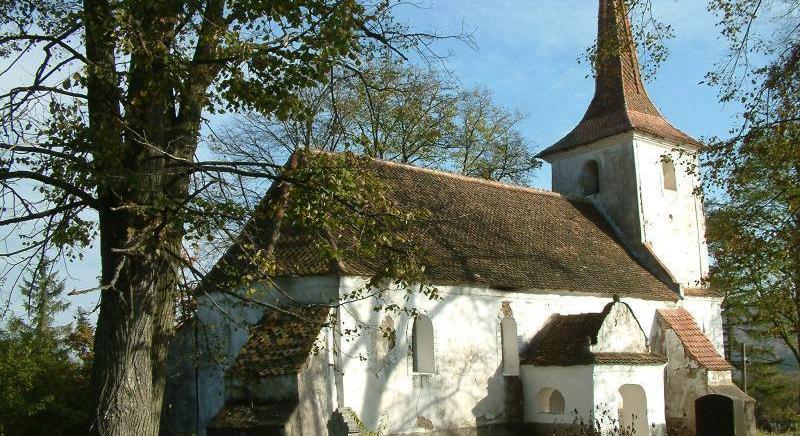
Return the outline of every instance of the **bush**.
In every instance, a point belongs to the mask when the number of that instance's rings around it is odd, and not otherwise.
[[[68,335],[42,334],[35,329],[30,328],[18,319],[12,319],[4,331],[0,331],[0,436],[13,435],[21,436],[46,434],[55,436],[66,435],[80,435],[88,433],[91,421],[91,401],[88,376],[89,370],[88,362],[80,358],[69,345],[73,332]]]

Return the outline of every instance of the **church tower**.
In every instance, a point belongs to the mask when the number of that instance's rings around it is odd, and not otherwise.
[[[700,143],[672,126],[660,113],[648,96],[641,78],[634,40],[624,0],[600,0],[594,97],[580,123],[562,139],[538,154],[552,165],[552,185],[555,192],[590,199],[612,221],[628,244],[646,264],[671,278],[682,289],[696,287],[709,270],[702,200],[695,192],[700,180],[688,170],[696,163]]]

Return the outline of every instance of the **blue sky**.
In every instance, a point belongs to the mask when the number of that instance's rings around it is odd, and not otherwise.
[[[458,33],[462,27],[473,32],[477,50],[456,42],[444,42],[439,45],[439,52],[451,52],[445,64],[465,86],[480,86],[493,90],[498,104],[528,114],[521,126],[522,133],[530,139],[535,150],[540,150],[561,138],[580,120],[592,96],[594,84],[587,64],[576,61],[592,42],[596,34],[597,0],[428,0],[419,4],[423,7],[404,7],[399,20],[418,30],[435,29],[442,34]],[[673,26],[676,37],[668,42],[670,57],[647,87],[653,101],[672,124],[697,138],[725,134],[735,123],[736,107],[722,105],[717,101],[716,90],[700,83],[704,77],[724,55],[725,43],[719,37],[715,18],[706,11],[706,2],[695,0],[653,0],[655,14],[664,22]],[[95,286],[99,263],[96,251],[88,251],[84,261],[68,265],[62,272],[68,277],[68,289],[81,289]],[[536,187],[550,189],[550,169],[546,165],[532,181]],[[98,294],[94,293],[71,299],[75,305],[93,309]],[[21,301],[16,291],[11,302],[19,314]],[[7,301],[9,289],[1,289],[0,303]],[[67,314],[60,321],[71,322],[71,316]]]
[[[596,35],[597,0],[499,0],[493,1],[435,0],[422,3],[424,9],[408,9],[407,24],[422,28],[435,28],[443,34],[459,32],[463,21],[465,29],[473,30],[478,49],[474,50],[458,43],[444,44],[452,53],[447,64],[465,86],[483,86],[494,90],[498,104],[527,113],[528,117],[522,125],[522,131],[533,143],[534,149],[539,150],[557,141],[579,121],[592,97],[594,84],[587,64],[576,62],[585,49],[592,44]],[[694,0],[654,0],[654,12],[660,20],[674,27],[675,38],[667,42],[671,55],[647,87],[653,101],[672,124],[695,137],[723,135],[732,127],[737,108],[719,104],[715,89],[700,83],[725,53],[725,41],[720,40],[715,18],[706,9],[706,2]],[[550,189],[550,170],[546,165],[533,182],[538,187]]]

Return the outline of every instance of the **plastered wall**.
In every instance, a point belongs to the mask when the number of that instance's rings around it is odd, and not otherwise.
[[[663,266],[667,268],[677,283],[687,287],[697,287],[708,272],[708,254],[705,239],[705,222],[701,198],[694,192],[699,185],[698,176],[690,173],[697,158],[685,150],[651,137],[634,133],[626,133],[601,140],[595,143],[551,158],[553,191],[561,193],[591,199],[611,220],[635,249],[638,243],[647,245]],[[581,177],[586,163],[591,160],[598,162],[600,193],[586,196],[582,191]],[[677,190],[665,189],[662,167],[662,158],[670,158],[675,166]]]
[[[390,313],[396,324],[396,347],[386,354],[380,353],[368,326],[380,326],[386,312],[374,310],[376,301],[362,301],[342,307],[341,330],[362,332],[342,340],[344,403],[359,415],[369,429],[381,428],[389,434],[466,428],[501,422],[517,422],[533,413],[530,404],[523,404],[522,387],[529,384],[523,380],[533,375],[523,369],[520,377],[502,375],[502,344],[500,330],[503,302],[507,303],[517,323],[518,342],[523,345],[534,336],[554,313],[570,314],[601,311],[613,299],[605,297],[566,295],[553,292],[532,293],[499,291],[483,288],[439,286],[440,299],[432,301],[421,295],[414,295],[406,302],[404,290],[380,296],[383,303],[395,302],[401,306],[415,308],[429,316],[434,326],[436,371],[432,374],[414,374],[411,362],[411,317],[404,314]],[[674,303],[623,298],[641,324],[648,338],[657,308],[674,306]],[[585,373],[584,382],[576,382],[574,395],[564,392],[570,411],[577,407],[588,410],[591,405],[591,372]],[[342,284],[343,294],[360,285],[357,278],[345,278]],[[566,376],[560,378],[544,375],[544,380],[573,379]],[[653,379],[662,390],[663,376]],[[577,398],[589,398],[584,405]],[[560,368],[568,372],[573,368]]]

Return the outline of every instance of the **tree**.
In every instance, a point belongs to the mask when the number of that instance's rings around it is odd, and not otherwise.
[[[392,22],[393,1],[323,0],[165,0],[153,1],[131,0],[13,0],[0,4],[0,52],[6,63],[2,75],[31,78],[0,96],[0,118],[4,127],[0,179],[4,207],[0,221],[10,236],[22,238],[22,245],[4,254],[30,260],[54,250],[65,257],[79,258],[82,249],[97,242],[100,250],[100,309],[94,343],[93,382],[97,413],[92,431],[106,435],[157,435],[163,390],[166,349],[173,329],[175,293],[184,272],[198,272],[191,243],[214,238],[224,218],[239,219],[244,212],[228,192],[227,180],[256,177],[312,192],[315,187],[303,184],[320,178],[289,181],[291,169],[258,162],[198,160],[200,132],[210,114],[251,110],[284,118],[302,109],[299,93],[324,81],[329,71],[336,66],[357,70],[362,55],[381,45],[399,54],[405,49],[428,50],[435,35],[408,31]],[[314,214],[317,223],[336,220],[331,214]],[[22,74],[30,64],[36,65],[31,76]],[[337,189],[346,190],[350,185],[339,182]]]
[[[0,435],[38,435],[45,429],[47,434],[64,435],[83,434],[91,421],[91,412],[88,380],[81,377],[82,369],[70,356],[70,351],[61,340],[48,335],[40,336],[37,330],[27,328],[19,319],[11,319],[0,334],[0,378],[5,381],[0,386],[0,402],[4,406],[0,410]]]
[[[708,74],[708,83],[719,88],[721,101],[741,104],[744,110],[738,128],[731,130],[729,138],[711,138],[702,156],[706,190],[712,200],[709,207],[708,238],[715,263],[711,275],[712,284],[725,293],[726,316],[736,325],[746,326],[750,336],[765,352],[755,356],[766,363],[755,372],[763,378],[771,377],[769,348],[777,341],[789,349],[796,365],[800,366],[800,123],[800,36],[794,2],[779,0],[711,0],[708,7],[720,17],[720,29],[729,42],[729,53],[716,70]],[[795,385],[782,384],[783,393],[764,388],[755,391],[761,415],[786,413],[786,405],[772,407],[780,396],[794,399],[794,414],[800,413],[800,396]]]
[[[515,127],[524,118],[519,112],[509,112],[493,104],[491,91],[485,89],[460,91],[457,101],[455,132],[450,148],[457,172],[467,175],[494,180],[506,180],[520,183],[526,182],[533,171],[541,166],[541,162],[535,159],[529,149],[527,141]]]
[[[730,60],[718,71],[709,74],[710,82],[720,86],[722,101],[738,100],[745,108],[741,126],[732,132],[732,138],[712,140],[704,153],[707,186],[720,194],[710,209],[709,236],[716,263],[713,278],[722,289],[727,291],[729,304],[749,307],[754,320],[765,326],[765,335],[782,340],[800,364],[800,231],[800,92],[800,40],[794,25],[774,43],[756,41],[750,32],[768,2],[774,8],[788,3],[780,1],[716,0],[711,2],[711,8],[721,14],[723,34],[731,38]],[[747,58],[758,52],[769,60],[764,66],[753,66]]]
[[[740,166],[732,170],[725,182],[727,187],[725,201],[712,205],[708,233],[715,261],[713,279],[718,288],[726,291],[727,306],[731,311],[739,309],[739,315],[761,327],[759,334],[762,339],[778,338],[791,350],[797,364],[800,365],[800,350],[797,345],[800,334],[800,302],[798,295],[800,288],[800,185],[799,128],[785,124],[782,128],[755,132],[742,144]]]
[[[44,258],[34,270],[29,278],[24,280],[19,292],[26,298],[25,307],[27,313],[33,320],[33,325],[38,334],[42,336],[54,334],[54,316],[58,313],[62,312],[69,307],[69,303],[64,301],[62,297],[65,289],[64,280],[58,278],[58,273],[52,269],[52,263]]]
[[[432,68],[406,65],[385,54],[369,61],[358,73],[343,68],[333,71],[331,79],[324,85],[301,94],[308,110],[288,119],[250,114],[237,120],[219,139],[217,146],[221,152],[278,163],[294,150],[308,148],[333,152],[347,150],[369,157],[447,170],[471,176],[525,184],[542,163],[534,157],[529,143],[517,129],[524,117],[521,113],[508,111],[494,103],[492,93],[486,89],[463,89],[445,74]]]
[[[6,381],[0,385],[0,435],[38,435],[46,428],[48,434],[65,436],[85,433],[92,420],[89,375],[91,369],[91,354],[87,351],[91,346],[92,330],[85,312],[78,309],[76,325],[59,327],[53,324],[54,316],[64,311],[68,305],[60,299],[63,283],[54,272],[49,272],[47,264],[43,263],[36,268],[23,289],[31,301],[28,305],[28,322],[12,317],[0,333],[0,379]]]

